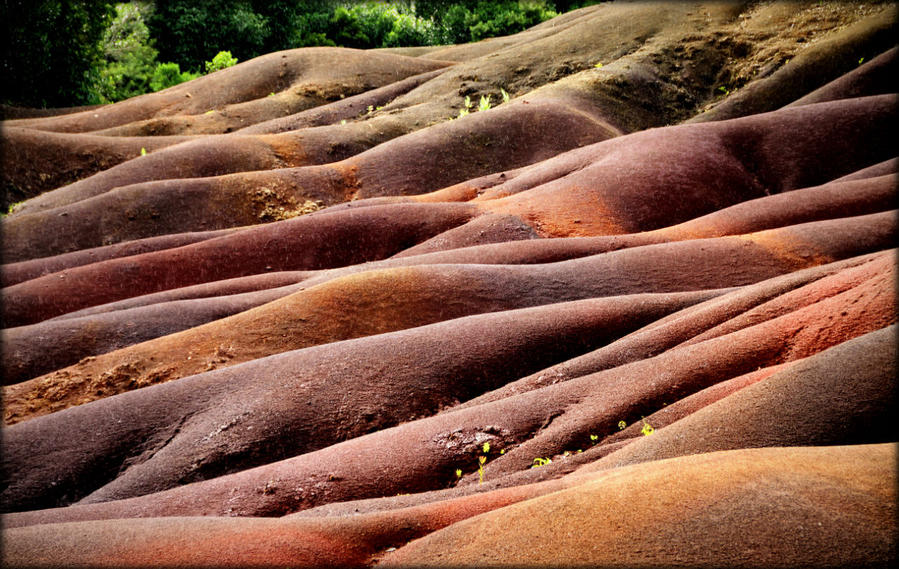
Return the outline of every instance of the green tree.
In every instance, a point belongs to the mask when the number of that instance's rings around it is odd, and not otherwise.
[[[493,1],[479,0],[420,0],[416,4],[416,11],[421,17],[432,18],[442,34],[442,40],[446,43],[464,43],[502,35],[514,34],[555,16],[555,3],[547,0],[497,0]]]
[[[157,51],[153,47],[145,21],[152,9],[150,2],[136,2],[116,4],[116,16],[107,30],[101,43],[106,61],[100,72],[100,83],[95,87],[102,102],[114,102],[145,93],[150,90],[150,80],[156,66]]]
[[[155,38],[160,60],[178,63],[183,68],[193,71],[201,71],[207,58],[221,51],[229,51],[242,61],[264,53],[267,38],[271,34],[267,18],[254,10],[252,3],[247,0],[156,0],[156,8],[148,23],[151,36]]]
[[[269,32],[264,45],[265,53],[298,47],[321,45],[335,45],[333,41],[327,37],[329,21],[337,5],[337,0],[254,0],[253,4],[255,11],[267,19]]]
[[[349,5],[337,6],[329,22],[328,35],[337,45],[358,48],[375,48],[393,46],[414,46],[438,43],[440,39],[431,20],[417,16],[411,7],[401,4],[386,4],[382,2],[365,2]]]
[[[0,0],[1,41],[0,68],[3,77],[0,100],[11,104],[42,107],[57,107],[101,102],[93,87],[97,84],[102,63],[101,39],[115,14],[114,2],[95,0]]]

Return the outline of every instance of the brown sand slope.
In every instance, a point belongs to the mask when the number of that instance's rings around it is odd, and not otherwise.
[[[805,224],[738,237],[682,241],[629,249],[545,265],[428,265],[370,271],[332,279],[232,317],[97,357],[4,390],[7,412],[29,402],[26,408],[46,412],[45,400],[52,410],[138,386],[160,382],[300,347],[416,326],[459,316],[592,297],[631,293],[635,291],[670,292],[744,285],[814,264],[870,252],[888,246],[895,238],[892,213]],[[65,394],[56,390],[49,402],[43,394],[49,385],[66,384]],[[108,378],[101,393],[87,395],[97,378]],[[703,267],[724,256],[731,263],[711,271]],[[596,279],[595,274],[610,275]]]
[[[40,192],[3,218],[0,301],[4,419],[0,465],[3,562],[11,566],[573,566],[889,566],[896,563],[895,426],[897,296],[896,6],[890,2],[605,2],[563,15],[521,33],[468,45],[364,51],[321,47],[270,54],[159,93],[99,108],[34,112],[4,108],[3,131],[2,181],[7,202]],[[492,109],[475,110],[480,96],[491,96]],[[475,105],[460,118],[466,95]]]
[[[818,288],[819,302],[716,338],[521,394],[407,423],[394,429],[378,430],[390,407],[402,418],[429,413],[426,406],[450,403],[440,395],[449,385],[465,386],[465,376],[480,382],[497,376],[466,361],[488,361],[481,350],[494,351],[483,332],[474,339],[479,351],[440,330],[456,328],[464,337],[468,322],[485,322],[505,314],[483,316],[294,352],[259,361],[258,381],[247,380],[251,363],[117,396],[17,424],[7,429],[5,469],[32,473],[8,482],[4,502],[49,505],[79,496],[107,477],[86,474],[108,461],[129,466],[103,489],[83,500],[88,503],[125,497],[171,486],[178,480],[205,478],[247,460],[251,464],[282,452],[290,455],[324,436],[341,436],[321,412],[330,408],[344,427],[376,432],[285,461],[141,498],[133,507],[175,515],[221,512],[224,491],[230,508],[247,515],[286,513],[328,502],[398,493],[411,484],[415,490],[435,490],[453,483],[452,468],[459,467],[470,473],[470,456],[484,440],[505,453],[488,463],[492,477],[527,471],[534,459],[589,446],[590,434],[613,434],[619,421],[630,422],[714,384],[762,367],[807,357],[832,346],[842,367],[861,366],[859,382],[834,386],[860,393],[868,383],[877,387],[874,397],[846,397],[843,408],[813,404],[809,409],[841,420],[824,419],[814,434],[786,427],[783,422],[807,420],[801,412],[764,427],[782,441],[795,441],[795,437],[831,437],[837,443],[848,436],[878,442],[889,433],[857,429],[867,420],[879,421],[871,403],[888,413],[894,370],[894,330],[879,330],[897,320],[892,260],[884,257],[829,277],[859,283],[831,297],[826,286],[806,285],[805,295]],[[454,378],[450,383],[421,377],[422,369],[395,361],[373,364],[367,352],[422,359],[428,354],[447,363],[427,365],[428,372]],[[355,389],[370,402],[378,384],[384,396],[373,413],[346,400]],[[306,477],[343,481],[299,494],[288,490]],[[44,458],[35,445],[58,449],[54,466],[37,469],[26,465]],[[350,378],[356,388],[314,389],[321,380],[331,385],[340,376]],[[281,480],[279,492],[255,493],[261,479]],[[462,352],[415,341],[435,334]],[[296,360],[325,358],[342,364],[297,366]],[[393,398],[390,389],[421,393],[416,399]],[[52,436],[57,431],[92,433],[90,438]],[[540,351],[523,358],[500,357],[502,364],[531,361]],[[846,312],[846,321],[838,325],[829,316],[834,312]],[[368,382],[349,366],[367,367]],[[315,370],[310,378],[287,370]],[[820,354],[813,361],[826,366],[830,358]],[[405,347],[370,349],[384,342]],[[132,448],[132,436],[150,443]],[[371,457],[363,463],[346,458],[361,455]],[[376,470],[387,468],[391,476],[376,475]],[[864,341],[845,342],[864,333]],[[184,492],[192,496],[185,511]],[[336,379],[320,377],[329,369]],[[286,427],[299,414],[293,430]],[[108,508],[100,504],[92,509],[102,512]],[[277,361],[288,367],[279,373]],[[57,482],[48,487],[44,476]],[[265,397],[263,389],[279,395]],[[344,404],[326,401],[338,397]],[[198,414],[195,405],[207,408]]]
[[[461,566],[494,563],[551,566],[590,563],[594,566],[700,564],[736,567],[752,557],[760,567],[784,561],[812,566],[850,566],[891,561],[895,537],[895,447],[886,444],[844,447],[741,450],[684,458],[573,479],[558,493],[530,499],[553,491],[549,488],[538,488],[512,496],[496,491],[440,505],[336,518],[165,518],[104,521],[35,526],[9,530],[4,536],[4,561],[17,567],[43,566],[48,562],[99,567],[147,566],[212,567],[281,566],[304,567],[336,566],[362,567],[382,558],[387,566]],[[559,519],[578,519],[579,532],[560,532]],[[799,548],[789,538],[799,524],[805,529]],[[395,548],[430,532],[435,534],[391,553]],[[517,527],[514,541],[502,528]],[[677,503],[677,517],[667,509]],[[589,558],[579,553],[583,548],[593,553]],[[778,508],[759,508],[774,501]],[[623,512],[640,512],[639,518]],[[644,531],[648,522],[655,531]],[[548,532],[556,537],[545,541]]]
[[[788,565],[826,566],[884,564],[895,559],[895,449],[888,445],[842,448],[753,451],[702,455],[693,459],[655,463],[656,468],[623,469],[603,478],[462,522],[413,543],[388,556],[383,566],[452,567],[498,564],[576,566],[669,566],[675,564],[722,567]]]
[[[123,311],[125,304],[113,302],[94,316],[83,310],[67,316],[68,322],[52,321],[5,332],[3,348],[7,365],[6,383],[21,381],[76,362],[84,357],[95,355],[194,326],[260,305],[292,292],[297,287],[280,288],[232,297],[234,289],[229,296],[175,301],[180,303],[177,308],[151,305]],[[743,233],[800,222],[848,215],[865,214],[890,208],[895,201],[896,186],[892,176],[878,176],[860,180],[841,182],[751,200],[654,233],[685,239]],[[467,258],[482,263],[494,263],[500,260],[463,246],[488,240],[504,244],[514,237],[509,231],[521,232],[523,238],[534,238],[534,234],[520,225],[507,226],[506,220],[487,214],[403,251],[391,259],[372,264],[369,268],[414,264],[462,262]],[[529,251],[507,261],[538,263],[546,257]],[[619,244],[642,239],[651,242],[649,235],[628,235],[619,239]],[[448,253],[439,257],[424,252],[455,249],[454,258]],[[566,245],[567,241],[551,240],[536,245]],[[121,306],[116,314],[108,314],[112,304]],[[495,248],[501,252],[512,248],[504,245]],[[77,321],[70,321],[78,313],[82,314]],[[157,296],[157,305],[164,298]]]

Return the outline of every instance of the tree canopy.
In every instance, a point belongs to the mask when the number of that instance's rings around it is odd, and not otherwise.
[[[555,0],[402,0],[393,2],[318,0],[134,0],[127,2],[68,0],[2,0],[5,28],[2,67],[4,75],[15,79],[3,83],[0,102],[37,107],[108,103],[169,86],[205,73],[218,53],[228,52],[227,62],[244,61],[265,53],[305,46],[328,45],[366,49],[384,47],[458,44],[519,32],[564,11],[597,1]]]

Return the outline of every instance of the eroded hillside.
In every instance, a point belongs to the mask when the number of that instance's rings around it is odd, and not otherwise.
[[[896,370],[896,7],[892,2],[609,2],[571,12],[513,36],[438,48],[370,50],[305,48],[265,55],[169,89],[106,106],[2,123],[5,202],[19,202],[2,221],[3,560],[11,566],[598,566],[883,566],[896,562],[896,432],[892,416]]]

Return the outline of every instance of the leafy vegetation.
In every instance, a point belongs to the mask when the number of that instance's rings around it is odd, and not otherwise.
[[[150,39],[149,31],[145,23],[146,15],[152,7],[146,2],[130,2],[115,5],[116,15],[102,37],[101,46],[105,62],[99,69],[99,81],[95,88],[95,93],[100,102],[113,102],[148,92],[156,64],[157,52]]]
[[[358,48],[435,45],[471,42],[494,36],[516,33],[563,12],[599,1],[531,0],[398,0],[393,2],[321,0],[133,0],[129,2],[85,2],[77,0],[46,0],[39,2],[5,0],[5,8],[2,69],[5,77],[15,77],[16,81],[3,81],[0,102],[36,107],[108,103],[164,88],[269,52],[306,46],[340,46]],[[504,103],[509,94],[502,92]]]
[[[211,73],[235,65],[238,60],[232,56],[230,51],[220,51],[212,60],[205,63],[205,67],[206,73]]]
[[[149,85],[152,91],[158,91],[198,77],[199,74],[187,72],[181,72],[179,64],[169,62],[167,63],[161,63],[156,66],[149,81]]]
[[[60,107],[101,102],[95,91],[103,58],[101,41],[115,14],[113,2],[66,0],[44,0],[37,2],[22,0],[4,0],[3,7],[0,59],[0,70],[4,79],[0,84],[0,101],[39,107],[54,106]]]

